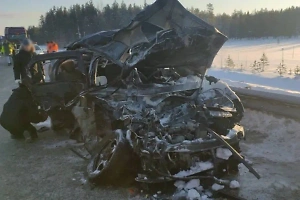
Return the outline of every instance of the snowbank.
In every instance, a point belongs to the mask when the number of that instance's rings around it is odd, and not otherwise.
[[[262,76],[257,74],[253,74],[245,72],[231,71],[213,68],[208,70],[208,75],[213,76],[220,79],[225,82],[229,85],[233,87],[242,88],[246,88],[251,90],[267,92],[278,94],[287,95],[298,97],[300,97],[300,79],[295,78],[283,77],[270,77]]]

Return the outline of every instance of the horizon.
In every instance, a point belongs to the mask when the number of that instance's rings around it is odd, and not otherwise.
[[[72,0],[67,0],[63,1],[57,0],[53,0],[50,2],[40,2],[43,0],[31,0],[29,4],[24,5],[20,5],[16,4],[15,0],[13,0],[1,5],[0,12],[0,35],[4,35],[4,28],[12,26],[24,26],[27,30],[28,26],[38,26],[39,22],[40,16],[45,14],[48,11],[55,6],[60,7],[69,7],[75,4],[85,4],[89,0],[78,0],[75,2]],[[274,9],[275,10],[285,9],[293,6],[296,7],[298,1],[294,0],[288,0],[274,4],[274,0],[263,0],[265,1],[254,0],[248,3],[232,0],[228,0],[223,2],[219,2],[216,0],[204,0],[199,3],[197,3],[193,0],[180,1],[184,7],[192,8],[190,7],[198,8],[201,10],[206,10],[206,5],[211,2],[214,6],[215,14],[232,14],[235,10],[245,12],[252,12],[256,10],[266,9],[270,10]],[[93,1],[94,5],[99,8],[103,8],[107,4],[112,4],[110,0],[102,0],[98,1]],[[144,0],[130,0],[125,2],[128,4],[133,4],[142,5],[144,2]],[[147,4],[151,4],[156,0],[147,0]],[[115,0],[120,4],[123,0]],[[33,12],[25,11],[23,10],[30,10],[34,10]]]

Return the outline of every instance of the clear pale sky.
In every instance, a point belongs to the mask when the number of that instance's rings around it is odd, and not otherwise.
[[[69,7],[69,6],[77,3],[82,4],[87,2],[89,0],[0,0],[0,35],[2,35],[4,31],[4,27],[9,26],[21,26],[38,25],[39,17],[41,15],[48,11],[51,7],[56,6],[64,6]],[[269,9],[283,9],[292,6],[300,6],[300,0],[234,0],[179,0],[185,7],[196,7],[202,10],[206,9],[206,4],[211,3],[214,5],[216,13],[231,13],[235,10],[252,11],[256,9],[266,8]],[[100,8],[108,3],[112,3],[114,0],[93,0],[94,4]],[[144,0],[124,0],[124,2],[129,3],[143,4]],[[147,0],[147,3],[152,3],[156,0]],[[123,0],[117,0],[117,2],[121,2]]]

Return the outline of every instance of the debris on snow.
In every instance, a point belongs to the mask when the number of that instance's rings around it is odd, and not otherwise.
[[[229,185],[231,189],[235,189],[240,188],[240,183],[238,181],[234,180],[230,182],[230,185]]]
[[[224,189],[225,186],[224,185],[220,185],[215,183],[212,185],[212,190],[217,191]]]
[[[200,194],[203,190],[203,187],[201,185],[196,188],[195,188]]]
[[[191,175],[194,174],[207,170],[212,169],[214,167],[212,162],[208,161],[204,162],[199,162],[195,163],[195,166],[193,166],[188,170],[181,171],[173,176],[177,177],[186,177]]]
[[[200,200],[201,199],[201,195],[194,189],[190,189],[188,192],[187,199],[190,200]]]
[[[184,181],[179,180],[175,182],[174,185],[176,188],[180,190],[184,188],[186,184],[185,183]]]
[[[188,190],[189,189],[195,189],[199,187],[200,185],[200,180],[198,179],[193,179],[188,182],[186,184],[184,188],[184,189]]]
[[[216,151],[216,157],[217,157],[224,160],[228,160],[231,155],[232,157],[232,153],[229,149],[225,148],[218,148]]]
[[[207,190],[206,189],[205,194],[207,197],[212,197],[213,195],[211,191],[209,190]]]
[[[183,190],[180,190],[180,191],[174,194],[171,199],[174,200],[186,199],[187,194],[188,193]]]

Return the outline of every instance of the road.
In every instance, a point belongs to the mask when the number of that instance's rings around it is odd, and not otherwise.
[[[98,200],[129,199],[128,188],[93,188],[87,183],[84,177],[86,162],[74,155],[67,147],[71,142],[66,135],[57,135],[50,131],[39,134],[39,141],[33,144],[11,140],[9,135],[4,129],[0,128],[0,199],[17,200],[21,199],[32,200],[70,200],[79,199]],[[247,110],[242,123],[247,129],[248,138],[242,145],[243,153],[252,161],[255,168],[262,175],[262,179],[258,180],[243,167],[241,169],[239,179],[241,184],[240,195],[250,200],[278,200],[285,199],[296,200],[300,195],[300,173],[298,169],[300,165],[300,149],[297,142],[300,141],[300,123],[289,119],[277,117],[259,112]],[[11,93],[11,90],[16,86],[13,80],[13,75],[12,68],[5,65],[4,60],[0,57],[0,73],[2,77],[0,93],[0,104],[3,105]]]
[[[126,189],[101,188],[91,188],[85,181],[83,172],[85,171],[86,163],[75,155],[69,150],[67,145],[69,141],[65,135],[56,135],[50,131],[39,134],[40,138],[38,142],[31,144],[12,140],[8,132],[1,127],[0,134],[0,200],[18,200],[22,199],[31,200],[61,200],[67,200],[82,199],[97,200],[128,199],[128,194]],[[11,91],[16,85],[13,79],[13,73],[12,68],[5,65],[3,58],[0,58],[0,73],[2,76],[0,94],[0,105],[3,105],[11,93]]]

